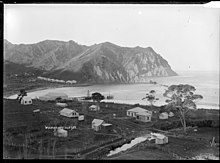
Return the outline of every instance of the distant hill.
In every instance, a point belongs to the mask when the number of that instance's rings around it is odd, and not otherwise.
[[[43,75],[52,78],[67,80],[76,80],[81,83],[85,82],[98,83],[131,83],[146,82],[150,76],[170,76],[177,75],[171,68],[167,61],[162,56],[158,54],[150,47],[145,48],[139,47],[132,48],[128,47],[123,47],[107,42],[97,44],[90,46],[80,45],[73,41],[63,42],[65,41],[47,40],[34,44],[21,44],[17,45],[5,40],[4,45],[4,60],[9,62],[21,65],[28,69],[33,68],[48,72]],[[6,67],[6,71],[11,70]],[[21,71],[20,69],[15,71]]]

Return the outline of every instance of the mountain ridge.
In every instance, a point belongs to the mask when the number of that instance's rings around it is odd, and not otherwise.
[[[13,44],[7,40],[4,40],[4,60],[16,63],[46,71],[45,76],[53,78],[72,80],[76,80],[80,82],[107,83],[115,82],[124,83],[133,83],[146,82],[150,76],[173,76],[178,74],[173,71],[168,63],[161,55],[156,53],[152,47],[125,47],[119,46],[110,42],[105,42],[88,46],[79,44],[72,40],[67,41],[51,40],[46,40],[33,44]]]

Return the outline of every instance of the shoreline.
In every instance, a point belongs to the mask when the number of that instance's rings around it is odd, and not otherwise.
[[[106,84],[91,84],[85,83],[83,84],[67,85],[60,85],[48,86],[44,86],[36,88],[30,89],[26,89],[27,94],[28,93],[32,93],[37,91],[41,91],[49,89],[53,89],[69,87],[69,88],[76,87],[82,87],[98,85],[108,85],[110,84],[104,83]],[[145,105],[146,104],[134,103],[127,103],[124,101],[112,100],[112,99],[109,101],[103,101],[101,102],[110,103],[120,104],[129,105],[133,105],[137,104],[141,105]],[[17,95],[20,92],[16,91],[12,91],[6,92],[8,91],[3,91],[3,98],[9,99],[9,97]],[[213,107],[207,108],[201,107],[196,109],[200,110],[202,109],[209,110],[219,110],[219,108],[211,108]],[[155,105],[156,107],[160,107],[164,105],[166,105],[167,104]],[[137,83],[137,84],[147,84],[153,85],[155,84],[145,83]],[[132,85],[136,83],[129,83],[128,85]],[[117,86],[119,84],[119,85],[124,83],[118,83],[117,82]],[[156,85],[162,85],[158,83],[157,83]],[[110,85],[115,85],[116,84],[112,84]]]

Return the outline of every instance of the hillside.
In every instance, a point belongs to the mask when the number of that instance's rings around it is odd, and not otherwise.
[[[123,47],[107,42],[97,44],[90,46],[80,45],[73,41],[63,42],[65,41],[47,40],[34,44],[18,44],[20,45],[13,44],[5,40],[4,47],[4,57],[5,61],[10,61],[10,62],[23,65],[29,68],[34,68],[48,72],[43,75],[47,77],[66,80],[76,80],[80,83],[88,82],[95,83],[133,83],[148,82],[148,77],[155,76],[170,76],[177,75],[171,68],[167,61],[160,55],[158,54],[150,47],[145,48],[139,47],[132,48],[128,47]]]

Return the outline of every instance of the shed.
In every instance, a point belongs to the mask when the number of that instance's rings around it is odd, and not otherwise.
[[[83,121],[84,119],[84,115],[79,115],[78,118],[79,121]]]
[[[58,128],[54,133],[55,136],[62,137],[67,137],[68,135],[68,134],[67,130],[61,129],[63,128]]]
[[[39,100],[46,101],[52,100],[56,100],[58,98],[64,99],[68,100],[68,98],[67,94],[63,93],[54,92],[51,92],[47,93],[47,94],[43,96],[39,96]]]
[[[79,115],[79,113],[74,110],[68,109],[69,108],[66,108],[62,109],[59,113],[61,114],[59,115],[65,116],[70,118],[73,117],[78,117]]]
[[[32,100],[31,97],[25,96],[21,99],[21,104],[25,105],[29,105],[32,104]]]
[[[108,123],[103,123],[102,125],[102,129],[104,132],[108,132],[107,133],[112,131],[113,127],[113,125]]]
[[[173,112],[169,112],[169,115],[167,116],[172,117],[174,116],[174,113]]]
[[[97,131],[101,130],[101,126],[104,122],[104,120],[98,119],[94,119],[92,122],[92,130],[93,128],[96,132]]]
[[[93,111],[97,111],[98,110],[98,106],[96,105],[92,105],[88,108]]]
[[[155,138],[155,143],[158,144],[167,144],[168,142],[168,137],[162,134],[156,133],[152,133],[150,134],[154,137],[152,138]]]
[[[56,105],[62,107],[66,107],[68,105],[65,103],[56,103]]]
[[[159,119],[168,119],[168,113],[167,112],[163,112],[165,113],[161,113],[159,116]]]

